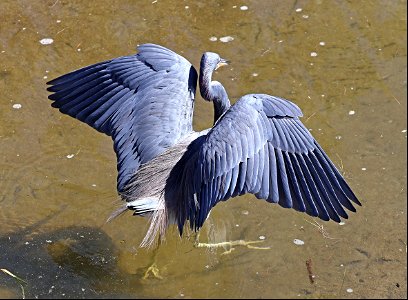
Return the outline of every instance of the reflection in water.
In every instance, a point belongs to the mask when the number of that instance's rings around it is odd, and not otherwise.
[[[138,293],[139,279],[135,277],[124,277],[117,267],[117,251],[110,238],[104,233],[98,229],[89,227],[73,226],[51,232],[32,235],[33,230],[51,219],[51,217],[19,231],[0,238],[0,249],[2,254],[0,258],[0,266],[11,271],[17,275],[23,276],[27,283],[24,287],[26,298],[54,298],[67,297],[72,298],[107,297],[133,297]],[[3,278],[6,286],[14,290],[15,297],[19,297],[19,287],[13,279]]]

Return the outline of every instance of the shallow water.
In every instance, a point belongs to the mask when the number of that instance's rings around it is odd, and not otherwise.
[[[77,1],[61,0],[39,1],[5,1],[0,2],[0,203],[0,266],[25,280],[23,291],[17,280],[0,271],[0,298],[25,297],[64,298],[166,298],[321,298],[407,298],[406,227],[407,89],[406,1],[204,1]],[[303,109],[303,121],[345,176],[363,204],[343,225],[318,221],[299,213],[268,204],[249,195],[216,205],[199,239],[215,241],[243,239],[254,240],[265,238],[263,245],[270,246],[271,250],[257,250],[238,247],[228,255],[222,255],[224,249],[214,250],[193,248],[193,237],[180,239],[173,229],[157,253],[137,248],[147,229],[147,220],[126,215],[108,224],[104,222],[117,205],[116,182],[116,160],[110,138],[50,107],[45,81],[92,63],[135,52],[135,45],[147,42],[162,44],[183,55],[197,67],[203,51],[214,51],[232,61],[229,67],[219,70],[214,78],[223,83],[232,100],[251,92],[266,93],[291,99]],[[196,131],[212,125],[212,106],[197,96],[195,119]],[[142,278],[146,268],[155,260],[163,279]],[[315,279],[311,285],[306,263],[309,258]],[[39,43],[43,38],[53,38],[53,43],[46,45]],[[223,42],[219,38],[231,36],[233,41]],[[305,245],[295,245],[294,239],[302,240]]]

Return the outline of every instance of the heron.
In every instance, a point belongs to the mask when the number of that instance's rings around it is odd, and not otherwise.
[[[114,150],[117,157],[117,191],[123,201],[119,209],[112,214],[112,219],[130,209],[134,215],[150,217],[150,225],[140,246],[147,247],[164,238],[169,225],[176,225],[181,236],[186,227],[196,232],[202,227],[211,210],[217,203],[248,193],[285,208],[291,208],[326,221],[331,220],[341,223],[341,218],[349,218],[346,210],[356,212],[353,204],[362,205],[332,161],[301,121],[302,111],[296,104],[284,98],[263,94],[246,94],[231,105],[226,89],[220,82],[212,79],[214,71],[229,63],[217,53],[206,52],[202,55],[199,74],[189,61],[171,50],[157,44],[144,44],[139,46],[136,54],[116,58],[88,66],[66,74],[48,82],[52,105],[63,113],[86,123],[100,132],[112,137]],[[197,132],[193,130],[192,123],[197,81],[202,98],[214,104],[214,122],[212,128]]]

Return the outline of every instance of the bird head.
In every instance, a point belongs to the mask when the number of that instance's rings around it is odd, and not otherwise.
[[[225,59],[221,58],[217,53],[211,52],[205,52],[202,57],[200,65],[202,71],[203,70],[204,70],[212,72],[223,66],[228,65],[229,62]]]

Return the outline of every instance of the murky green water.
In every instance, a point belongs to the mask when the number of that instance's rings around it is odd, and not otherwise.
[[[318,298],[323,297],[346,298],[407,298],[407,262],[406,258],[407,214],[406,194],[407,122],[407,94],[406,1],[152,1],[74,1],[66,0],[26,1],[2,0],[0,7],[0,266],[25,280],[24,293],[26,297],[55,298],[109,297],[158,298]],[[167,243],[161,246],[155,258],[163,279],[141,279],[156,253],[136,248],[147,230],[147,220],[127,215],[105,225],[105,220],[117,205],[116,182],[116,160],[110,138],[50,107],[44,82],[64,73],[92,63],[135,52],[135,45],[147,42],[159,43],[180,53],[197,66],[203,51],[216,51],[233,63],[216,74],[234,100],[247,93],[266,93],[291,99],[301,107],[305,116],[303,120],[336,164],[340,167],[363,204],[343,225],[319,222],[320,230],[310,217],[246,196],[216,206],[201,235],[202,240],[264,239],[270,250],[255,250],[237,247],[231,254],[194,248],[192,239],[179,239],[175,230],[168,235]],[[212,105],[197,98],[194,129],[199,130],[212,124]],[[18,281],[0,271],[0,298],[23,297]],[[312,260],[311,270],[315,276],[315,284],[310,284],[306,262]],[[54,38],[52,45],[39,44],[42,38]],[[233,41],[222,43],[219,38],[233,36]],[[299,247],[292,242],[299,238],[306,243]]]

